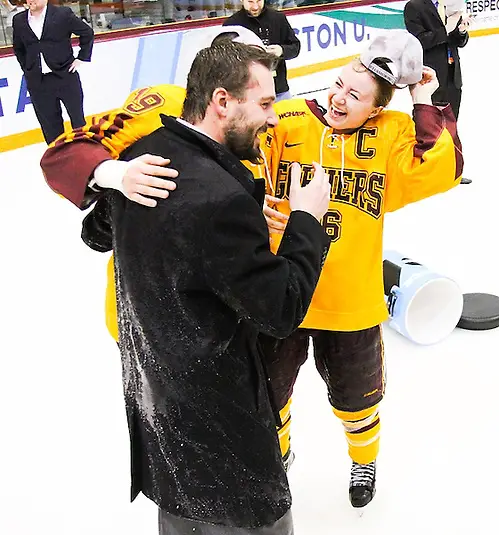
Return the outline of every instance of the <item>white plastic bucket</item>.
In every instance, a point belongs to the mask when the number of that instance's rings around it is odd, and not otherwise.
[[[455,328],[462,314],[463,306],[463,294],[456,282],[449,278],[429,270],[425,266],[406,257],[395,251],[384,251],[383,271],[385,290],[385,298],[389,312],[388,325],[393,329],[417,344],[426,345],[434,344],[446,338]]]

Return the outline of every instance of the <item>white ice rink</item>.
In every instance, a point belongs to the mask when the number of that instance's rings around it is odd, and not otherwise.
[[[38,145],[0,155],[1,310],[0,383],[0,535],[155,535],[157,508],[143,496],[129,504],[129,445],[122,392],[119,353],[104,326],[105,255],[89,251],[79,239],[82,213],[50,191],[43,180],[38,163],[45,147]],[[294,393],[292,438],[296,459],[289,476],[294,495],[295,535],[485,535],[499,533],[494,505],[499,489],[498,434],[499,330],[476,332],[457,330],[442,343],[429,347],[417,346],[385,328],[388,375],[387,395],[381,409],[383,431],[378,467],[377,495],[360,519],[348,502],[349,462],[341,426],[331,412],[323,384],[310,360],[303,368]],[[465,83],[459,124],[465,159],[465,175],[474,182],[386,217],[385,247],[397,250],[458,281],[465,293],[479,291],[499,294],[498,248],[499,208],[499,106],[497,100],[499,35],[472,39],[461,55]],[[395,98],[394,106],[409,111],[407,92]],[[293,85],[294,91],[306,91],[305,79]],[[328,85],[331,75],[322,73],[324,86]]]

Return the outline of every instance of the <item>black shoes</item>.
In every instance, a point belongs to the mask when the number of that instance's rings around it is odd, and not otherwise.
[[[376,460],[366,465],[359,464],[354,461],[352,465],[349,491],[350,501],[354,508],[361,508],[367,505],[374,497],[376,490],[375,486],[376,476]]]

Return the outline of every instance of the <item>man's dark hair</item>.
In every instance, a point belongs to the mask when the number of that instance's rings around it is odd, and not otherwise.
[[[223,41],[198,52],[190,70],[187,81],[186,97],[183,105],[182,118],[191,123],[203,120],[215,89],[220,88],[226,89],[229,94],[238,99],[243,99],[250,82],[250,65],[259,63],[270,70],[276,69],[276,57],[258,47],[235,42]]]

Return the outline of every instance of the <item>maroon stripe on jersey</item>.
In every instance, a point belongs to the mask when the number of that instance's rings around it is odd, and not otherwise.
[[[309,100],[305,99],[305,101],[307,105],[311,111],[325,126],[329,126],[324,117],[325,114],[327,110],[320,106],[316,100]]]
[[[457,132],[456,121],[449,104],[443,108],[437,106],[422,104],[414,104],[413,115],[415,125],[417,142],[414,148],[414,156],[422,158],[425,153],[434,147],[438,139],[441,135],[444,129],[448,130],[452,137],[454,142],[456,162],[456,178],[461,176],[463,167],[462,148]]]
[[[81,209],[85,209],[98,194],[88,196],[91,190],[87,191],[88,177],[92,175],[96,167],[104,161],[111,159],[110,155],[100,143],[91,139],[83,137],[77,137],[70,143],[57,143],[46,151],[40,163],[47,183],[52,190],[62,195]],[[67,180],[66,176],[71,176],[73,180]],[[64,150],[59,149],[64,146]]]
[[[457,129],[457,121],[449,103],[442,111],[444,115],[445,121],[445,125],[447,129],[453,138],[455,151],[456,165],[456,170],[455,179],[461,177],[463,170],[464,162],[463,158],[461,141],[460,140]]]

